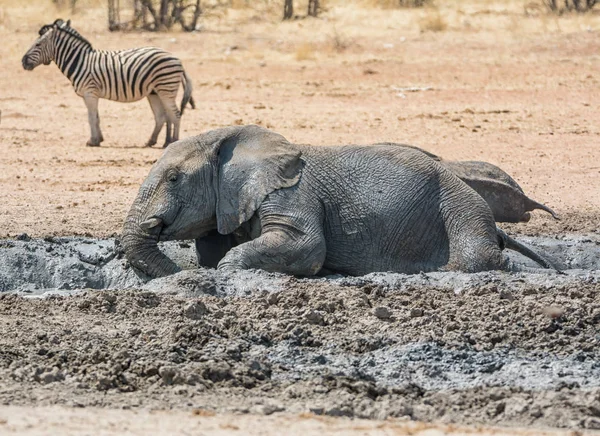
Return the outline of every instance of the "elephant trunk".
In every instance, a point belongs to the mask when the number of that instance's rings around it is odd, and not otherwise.
[[[121,242],[125,252],[126,257],[133,267],[153,278],[166,276],[181,271],[181,268],[165,255],[160,250],[157,245],[161,226],[160,225],[148,230],[144,230],[140,225],[143,218],[142,211],[138,200],[136,200],[129,213],[124,224]]]

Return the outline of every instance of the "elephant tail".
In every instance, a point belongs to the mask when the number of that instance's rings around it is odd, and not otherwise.
[[[561,219],[559,215],[555,213],[552,209],[545,205],[534,200],[527,198],[526,199],[527,206],[528,210],[534,210],[536,209],[543,210],[551,214],[554,219],[559,220]]]
[[[545,258],[528,247],[512,238],[503,231],[497,227],[497,231],[499,243],[502,249],[507,248],[516,251],[534,261],[544,268],[556,270],[559,273],[564,274],[561,270]]]
[[[182,82],[184,90],[183,98],[182,98],[180,110],[181,114],[183,115],[185,107],[189,103],[193,110],[195,108],[195,104],[194,100],[192,96],[192,83],[190,78],[184,70],[183,75]]]

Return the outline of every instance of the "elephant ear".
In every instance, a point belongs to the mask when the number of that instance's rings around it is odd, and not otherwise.
[[[267,195],[278,189],[292,187],[299,181],[302,167],[301,153],[297,150],[282,136],[258,126],[245,126],[222,141],[218,150],[217,210],[216,211],[218,230],[220,234],[229,234],[252,217]]]

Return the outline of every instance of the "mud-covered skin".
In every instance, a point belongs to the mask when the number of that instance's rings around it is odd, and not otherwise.
[[[441,270],[473,272],[507,268],[491,209],[477,193],[434,159],[415,148],[393,144],[361,146],[315,147],[291,144],[283,136],[256,125],[216,129],[176,143],[158,160],[143,183],[125,222],[122,239],[126,255],[134,267],[153,277],[170,275],[179,271],[178,266],[157,249],[157,240],[199,239],[196,244],[202,262],[203,250],[211,259],[203,265],[212,266],[218,259],[208,253],[221,253],[218,269],[255,269],[309,276],[325,271],[356,275],[377,271],[413,273]],[[230,239],[214,234],[229,235],[247,225],[248,241],[232,247]],[[518,247],[519,243],[514,242],[506,247]],[[547,268],[551,263],[538,261]]]
[[[488,204],[492,210],[496,222],[528,222],[531,217],[530,212],[534,210],[543,210],[551,214],[554,219],[560,219],[552,209],[527,197],[516,181],[505,172],[496,166],[486,162],[476,161],[449,161],[441,160],[440,164],[451,171],[479,194]]]
[[[449,170],[478,193],[486,202],[493,212],[495,221],[510,223],[528,222],[531,218],[530,212],[537,209],[546,211],[556,220],[561,219],[552,209],[526,196],[520,185],[508,174],[498,167],[487,162],[477,161],[453,161],[445,160],[438,156],[421,148],[403,144],[402,147],[408,147],[422,152],[439,163],[443,167]],[[383,143],[387,145],[399,145],[391,143]]]

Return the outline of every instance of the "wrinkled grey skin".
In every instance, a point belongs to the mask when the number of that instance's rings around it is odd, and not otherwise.
[[[560,219],[558,215],[551,209],[543,204],[531,199],[524,194],[523,190],[514,179],[498,167],[486,162],[476,161],[447,161],[441,160],[440,164],[451,171],[479,194],[489,205],[497,222],[528,222],[531,217],[530,211],[538,209],[543,210],[551,214],[554,219]]]
[[[432,158],[417,149],[395,145],[320,147],[293,145],[280,135],[257,126],[235,126],[216,130],[173,143],[156,163],[143,183],[124,225],[122,241],[126,255],[133,266],[151,276],[164,276],[179,271],[178,267],[157,248],[158,240],[196,239],[201,265],[216,266],[220,269],[258,269],[300,275],[334,272],[356,275],[377,271],[412,273],[442,270],[478,271],[507,268],[501,247],[525,248],[497,229],[490,208],[476,192]],[[529,252],[535,260],[548,267],[540,257]]]
[[[477,192],[489,205],[493,213],[496,222],[509,222],[513,223],[528,222],[531,218],[530,211],[539,209],[550,213],[554,219],[560,220],[559,216],[550,208],[526,196],[522,188],[513,178],[500,168],[487,162],[479,161],[447,161],[434,154],[414,146],[400,145],[421,151],[451,171],[464,182]],[[390,143],[385,143],[389,145],[398,145]]]

